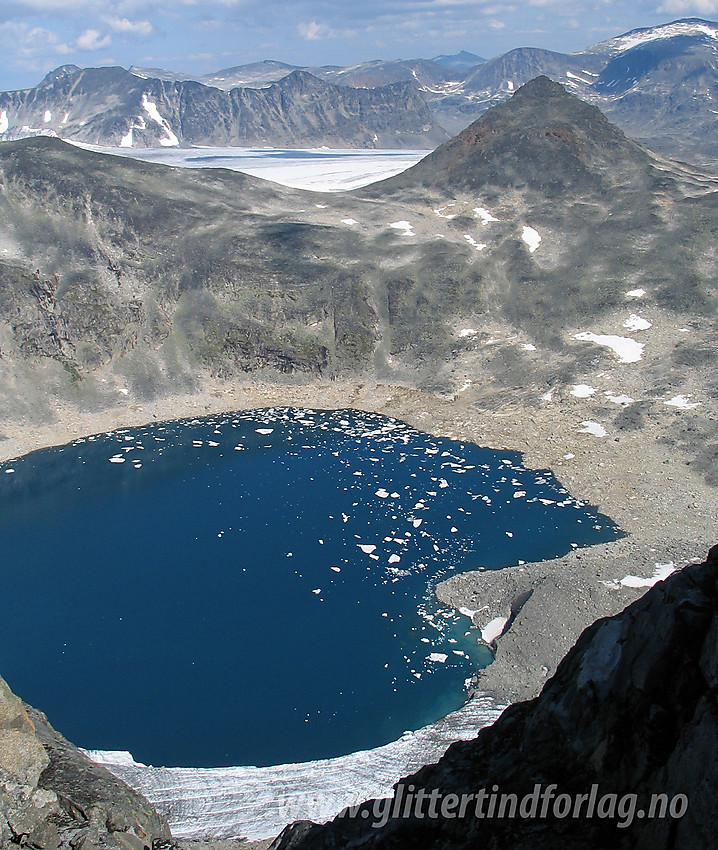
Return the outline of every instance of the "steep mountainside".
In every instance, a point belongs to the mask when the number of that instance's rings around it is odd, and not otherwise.
[[[29,90],[0,94],[0,137],[13,138],[44,133],[93,144],[133,146],[246,145],[361,147],[395,148],[400,147],[431,148],[448,137],[435,123],[425,103],[413,85],[401,82],[379,88],[363,89],[332,85],[304,71],[294,71],[267,88],[236,88],[226,91],[190,81],[179,82],[141,77],[120,68],[81,69],[69,65],[50,74],[39,86]]]
[[[366,803],[351,817],[340,817],[324,827],[302,823],[287,828],[272,850],[324,850],[342,848],[462,848],[543,848],[660,850],[677,847],[704,850],[715,847],[712,789],[718,781],[715,753],[718,737],[718,545],[702,565],[688,567],[660,583],[616,617],[600,620],[587,629],[536,699],[514,705],[472,741],[453,744],[440,761],[401,781],[390,806]],[[514,794],[519,802],[533,793],[537,784],[541,793],[552,788],[544,814],[537,803],[534,816],[490,813],[490,793]],[[475,817],[476,801],[470,802],[463,817],[459,812],[460,795],[476,794],[484,788],[487,796],[480,808],[485,817]],[[409,817],[400,816],[407,801],[398,795],[421,789],[428,796],[421,810],[409,804]],[[683,817],[651,817],[651,795],[666,794],[666,810]],[[454,794],[456,803],[430,818],[428,798],[435,791],[440,804]],[[594,804],[592,816],[588,816],[592,785],[596,784],[598,802],[607,794],[617,795],[611,818],[610,802]],[[554,807],[554,799],[570,794],[569,807]],[[577,795],[585,794],[580,815],[574,817]],[[381,812],[391,812],[396,803],[398,815],[385,821]]]
[[[541,406],[543,394],[584,378],[599,362],[627,406],[594,397],[595,417],[627,427],[647,415],[662,420],[706,475],[718,476],[715,432],[708,415],[715,379],[718,183],[650,156],[588,106],[547,80],[538,79],[408,172],[359,192],[327,196],[284,189],[239,174],[171,169],[89,153],[53,139],[24,140],[0,146],[0,389],[3,420],[51,421],[55,399],[97,410],[114,405],[120,389],[136,401],[194,389],[207,374],[226,380],[252,375],[296,381],[364,375],[449,394],[461,391],[489,406],[520,397]],[[664,402],[681,393],[694,395],[689,431]],[[628,340],[612,351],[601,334]],[[477,384],[467,391],[466,379],[473,375]]]

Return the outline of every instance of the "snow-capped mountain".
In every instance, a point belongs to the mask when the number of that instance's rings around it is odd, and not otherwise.
[[[577,96],[598,106],[628,134],[660,153],[709,165],[718,159],[718,139],[714,131],[718,106],[718,24],[693,18],[626,33],[570,55],[536,48],[519,48],[487,61],[467,52],[425,60],[370,61],[347,67],[327,66],[303,68],[272,60],[233,67],[192,80],[189,75],[163,69],[134,67],[129,71],[120,68],[80,69],[75,66],[61,66],[33,89],[0,94],[0,138],[44,134],[104,145],[160,146],[169,144],[386,147],[429,148],[460,131],[492,106],[506,100],[522,85],[539,75],[546,75]]]

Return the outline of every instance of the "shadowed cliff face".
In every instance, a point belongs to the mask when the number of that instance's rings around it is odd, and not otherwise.
[[[170,831],[166,821],[156,813],[147,800],[102,767],[94,763],[53,729],[44,715],[21,702],[0,678],[0,848],[19,846],[43,850],[75,850],[101,847],[110,850],[144,850],[157,841],[169,841]]]
[[[367,802],[354,818],[341,817],[324,826],[301,823],[288,827],[273,846],[274,850],[322,850],[330,848],[510,848],[638,848],[642,850],[714,847],[714,791],[718,778],[715,756],[718,734],[718,545],[703,564],[690,566],[658,584],[618,616],[598,621],[585,631],[536,699],[514,705],[473,741],[453,744],[439,762],[402,781],[399,786],[436,791],[441,798],[493,789],[522,799],[541,784],[543,790],[555,783],[554,794],[589,794],[596,783],[599,801],[605,794],[637,795],[635,803],[623,801],[613,820],[599,817],[597,806],[593,818],[555,817],[550,805],[544,818],[475,818],[473,805],[466,817],[405,817],[387,819],[380,814],[390,810],[383,803]],[[677,798],[675,812],[684,812],[683,794],[687,799],[687,812],[680,818],[647,818],[636,813],[649,811],[651,794],[667,794],[670,802]]]

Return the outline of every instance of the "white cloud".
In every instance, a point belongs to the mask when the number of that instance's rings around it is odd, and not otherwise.
[[[11,57],[19,66],[34,69],[41,67],[36,60],[40,60],[44,63],[52,55],[66,55],[71,49],[67,44],[63,43],[56,33],[44,27],[32,27],[24,22],[6,22],[0,25],[0,44],[5,52],[6,59]]]
[[[297,27],[299,33],[301,37],[308,41],[316,41],[327,37],[328,29],[325,25],[320,24],[315,21],[309,22],[300,22]]]
[[[116,32],[144,36],[148,36],[152,34],[154,28],[148,20],[132,21],[126,18],[106,18],[106,23]]]
[[[111,37],[107,35],[102,36],[98,30],[94,29],[87,29],[77,37],[75,45],[78,50],[93,51],[103,49],[111,44]]]

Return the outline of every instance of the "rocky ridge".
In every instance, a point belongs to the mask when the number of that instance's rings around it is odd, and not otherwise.
[[[119,67],[81,69],[75,66],[64,66],[51,73],[37,86],[28,90],[0,93],[0,138],[10,139],[36,135],[55,135],[67,140],[99,145],[136,147],[245,146],[408,148],[428,149],[447,139],[449,134],[437,125],[421,95],[412,84],[401,81],[370,89],[334,85],[303,70],[295,70],[265,88],[235,87],[227,91],[190,80],[170,80],[139,76]]]

